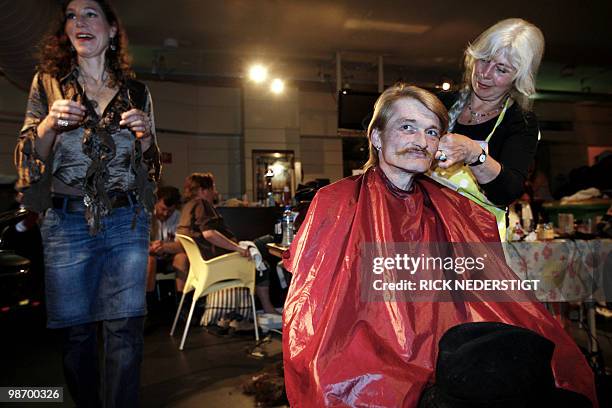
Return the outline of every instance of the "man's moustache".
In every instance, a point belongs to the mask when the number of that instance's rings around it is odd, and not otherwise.
[[[396,155],[400,156],[403,155],[407,154],[418,153],[426,155],[427,158],[432,157],[432,155],[429,151],[425,149],[413,148],[407,148],[396,152]]]

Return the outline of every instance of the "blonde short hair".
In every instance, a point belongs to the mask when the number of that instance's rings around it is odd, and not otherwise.
[[[378,153],[374,147],[371,139],[373,130],[376,129],[380,132],[384,131],[393,113],[392,109],[394,102],[406,98],[412,99],[420,103],[437,116],[440,123],[440,130],[442,134],[446,133],[449,119],[447,110],[440,100],[432,93],[423,89],[402,82],[398,82],[384,91],[379,97],[375,103],[373,116],[368,127],[367,134],[369,141],[369,158],[363,168],[365,170],[378,165]]]

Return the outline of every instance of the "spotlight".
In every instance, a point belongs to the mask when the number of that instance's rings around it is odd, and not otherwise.
[[[266,80],[268,73],[267,68],[262,65],[258,64],[251,66],[249,70],[249,78],[253,81],[257,83],[260,83]]]
[[[282,93],[284,89],[284,82],[280,79],[277,78],[272,81],[271,86],[270,88],[273,93],[278,94]]]

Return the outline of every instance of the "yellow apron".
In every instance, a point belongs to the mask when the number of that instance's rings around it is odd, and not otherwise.
[[[447,169],[436,167],[434,170],[427,173],[428,176],[443,185],[454,190],[485,208],[495,216],[500,234],[501,241],[505,242],[507,237],[506,218],[507,207],[499,207],[490,202],[480,188],[469,166],[458,163]],[[496,129],[503,119],[511,99],[507,98],[503,108],[492,130],[485,140],[487,145]]]

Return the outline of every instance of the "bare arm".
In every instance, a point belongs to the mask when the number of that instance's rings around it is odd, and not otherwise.
[[[226,237],[216,230],[206,230],[202,232],[203,236],[207,241],[216,246],[226,249],[230,251],[234,251],[238,252],[243,256],[247,257],[249,254],[248,249],[242,248],[236,243],[232,241]]]
[[[58,133],[49,123],[48,116],[37,126],[37,137],[35,141],[35,148],[39,155],[43,160],[47,158],[56,137]]]
[[[152,241],[149,247],[149,253],[152,255],[158,255],[169,254],[173,255],[175,254],[184,252],[181,244],[177,241],[171,241],[173,242],[157,240],[156,241]]]
[[[67,130],[74,129],[84,118],[86,111],[85,107],[80,103],[65,99],[59,99],[54,102],[49,112],[37,126],[37,136],[35,142],[35,147],[38,154],[43,160],[47,158],[57,135]]]

